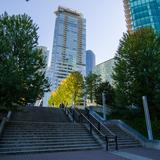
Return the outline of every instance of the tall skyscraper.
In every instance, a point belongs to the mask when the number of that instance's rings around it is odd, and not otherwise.
[[[124,4],[127,27],[129,31],[133,31],[139,28],[146,27],[151,27],[156,31],[160,32],[160,0],[123,0]]]
[[[87,75],[92,72],[92,71],[95,66],[95,55],[91,50],[87,50],[86,53],[86,75]]]
[[[85,54],[86,48],[86,21],[81,13],[77,11],[67,8],[62,7],[58,7],[58,9],[55,13],[57,17],[56,18],[55,28],[54,35],[53,48],[52,52],[51,69],[53,73],[53,77],[52,81],[53,87],[52,85],[52,90],[55,90],[60,83],[70,72],[74,71],[78,71],[82,73],[82,75],[86,75],[86,52]]]

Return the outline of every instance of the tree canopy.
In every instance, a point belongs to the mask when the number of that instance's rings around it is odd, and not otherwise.
[[[79,72],[76,71],[71,73],[63,80],[62,80],[60,84],[57,89],[53,92],[52,93],[49,99],[49,105],[52,106],[59,107],[62,102],[65,106],[71,106],[72,104],[76,105],[80,103],[82,101],[83,93],[84,84],[83,77]]]
[[[95,100],[95,95],[96,89],[101,82],[101,80],[100,76],[93,73],[91,73],[86,77],[85,78],[85,86],[87,98],[89,99],[92,104],[93,100]]]
[[[48,82],[45,78],[45,60],[41,50],[37,49],[38,41],[38,34],[37,36],[38,25],[34,24],[31,18],[25,14],[21,15],[14,15],[10,16],[6,13],[0,16],[0,75],[0,106],[8,109],[12,109],[18,105],[24,105],[28,103],[34,103],[38,97],[42,97],[44,90],[48,90],[49,86]]]
[[[159,117],[160,109],[160,105],[159,107],[160,101],[160,35],[155,32],[152,29],[146,28],[140,29],[132,33],[125,33],[120,41],[119,47],[115,57],[115,62],[116,60],[113,76],[115,82],[116,94],[116,98],[117,106],[126,109],[132,105],[136,106],[141,111],[143,110],[142,105],[142,96],[148,96],[149,107],[152,117]]]
[[[114,89],[110,84],[108,81],[104,81],[106,82],[101,82],[97,87],[95,90],[95,102],[98,104],[102,105],[102,93],[105,93],[106,97],[106,104],[111,106],[114,105]]]

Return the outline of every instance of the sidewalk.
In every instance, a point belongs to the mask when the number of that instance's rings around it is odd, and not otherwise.
[[[104,150],[100,150],[84,151],[63,152],[49,153],[30,154],[14,155],[0,155],[0,160],[160,160],[160,152],[159,150],[143,148],[131,148],[129,149],[123,149],[118,151],[108,152]]]
[[[101,150],[93,150],[91,151],[79,151],[67,152],[49,153],[32,154],[14,155],[10,155],[0,156],[0,160],[126,160],[128,159],[115,155],[112,154],[112,153]]]
[[[145,148],[131,148],[129,149],[124,149],[117,152],[116,151],[111,153],[114,153],[112,154],[118,155],[123,157],[128,158],[131,160],[136,160],[134,159],[139,160],[160,160],[160,150]]]

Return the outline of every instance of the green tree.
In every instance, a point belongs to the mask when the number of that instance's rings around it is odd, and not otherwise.
[[[44,91],[47,91],[49,87],[48,81],[45,78],[45,74],[44,70],[45,66],[45,60],[43,56],[42,51],[36,48],[38,44],[38,34],[37,36],[38,25],[34,24],[30,17],[25,14],[23,15],[16,15],[10,16],[6,13],[0,16],[0,75],[0,104],[1,108],[13,109],[19,105],[24,105],[28,103],[33,103],[38,97],[42,97]]]
[[[96,89],[101,82],[101,80],[100,76],[92,73],[91,73],[86,77],[85,78],[85,82],[86,94],[88,98],[91,102],[92,103],[95,98],[95,93]]]
[[[114,90],[112,86],[110,85],[108,81],[107,81],[100,83],[96,89],[95,92],[95,99],[96,103],[102,105],[102,93],[104,92],[106,96],[106,104],[110,105],[110,106],[114,105]]]
[[[160,102],[160,35],[155,32],[151,29],[146,28],[144,29],[140,29],[132,33],[128,33],[124,34],[122,39],[120,41],[119,47],[115,59],[116,61],[114,70],[113,79],[115,80],[116,94],[116,99],[117,105],[122,109],[126,109],[132,104],[138,107],[141,112],[143,110],[142,103],[142,96],[146,95],[148,98],[149,107],[152,117],[159,118],[160,108],[159,106]]]

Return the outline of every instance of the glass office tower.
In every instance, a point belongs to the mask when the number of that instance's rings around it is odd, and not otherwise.
[[[160,0],[123,0],[124,4],[125,12],[125,14],[127,25],[128,30],[131,31],[135,30],[139,28],[146,27],[151,27],[156,31],[160,32]]]
[[[86,75],[90,74],[91,72],[92,74],[92,71],[95,66],[95,55],[91,50],[87,50],[86,53]]]
[[[86,52],[85,54],[86,48],[86,21],[81,13],[77,11],[67,8],[62,7],[58,7],[58,9],[55,13],[57,17],[56,19],[54,35],[53,48],[52,52],[51,69],[53,73],[53,77],[52,81],[53,87],[52,85],[52,90],[55,90],[60,83],[69,73],[73,71],[77,71],[81,72],[85,77],[86,73]]]
[[[93,73],[99,75],[101,78],[103,82],[107,81],[112,85],[114,85],[114,80],[113,82],[112,76],[113,70],[115,66],[115,59],[113,58],[111,59],[110,59],[95,66],[93,70]]]

